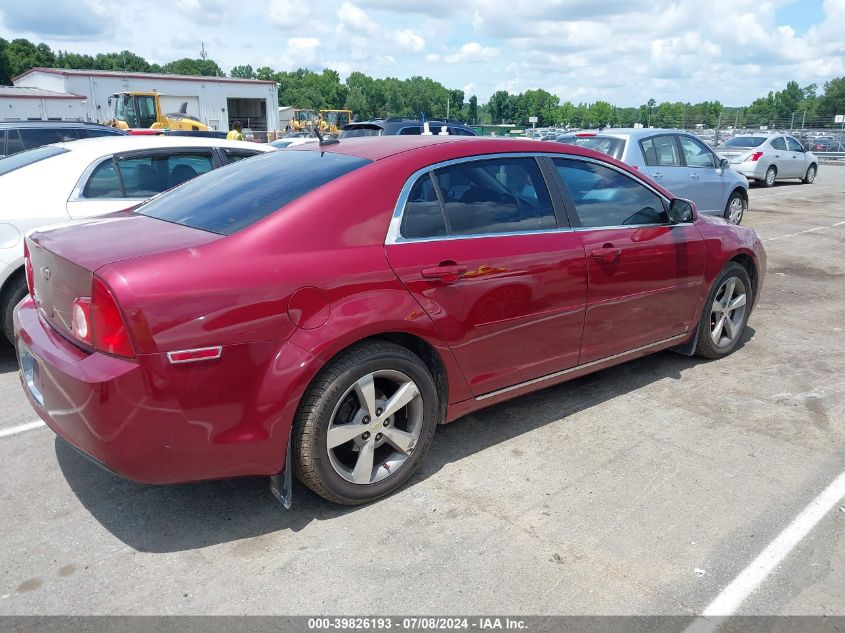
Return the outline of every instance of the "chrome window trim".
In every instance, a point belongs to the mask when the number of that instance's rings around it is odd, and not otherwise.
[[[411,189],[420,177],[437,169],[457,164],[482,160],[491,160],[509,158],[561,158],[579,160],[596,164],[614,170],[635,181],[656,195],[668,205],[671,201],[646,182],[632,176],[623,169],[609,163],[589,157],[577,155],[551,152],[508,152],[502,153],[469,156],[446,160],[419,169],[411,174],[402,188],[393,212],[385,240],[385,245],[421,242],[450,241],[456,240],[501,237],[508,237],[593,230],[624,229],[658,226],[676,226],[678,225],[659,223],[615,226],[609,227],[561,227],[531,231],[436,236],[424,238],[404,238],[400,232],[401,220]],[[550,197],[555,192],[549,191]]]

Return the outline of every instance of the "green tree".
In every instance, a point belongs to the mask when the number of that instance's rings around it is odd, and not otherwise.
[[[841,114],[845,114],[845,77],[839,77],[825,83],[824,87],[825,89],[824,95],[818,99],[818,103],[817,114],[825,117],[833,117]]]
[[[247,79],[256,79],[256,74],[251,65],[241,65],[233,67],[230,71],[230,76],[233,77]]]
[[[468,123],[474,124],[478,123],[478,100],[476,96],[472,95],[469,100],[466,119]]]
[[[11,68],[8,56],[8,52],[9,42],[2,38],[0,38],[0,85],[12,85],[11,77],[12,78]]]
[[[181,59],[172,61],[164,65],[161,70],[166,73],[188,75],[220,77],[224,77],[225,73],[220,68],[214,60],[206,59],[197,59],[183,58]]]

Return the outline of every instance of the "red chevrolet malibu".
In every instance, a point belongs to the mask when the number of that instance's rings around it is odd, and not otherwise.
[[[15,328],[23,386],[35,410],[58,435],[114,472],[139,482],[168,483],[251,475],[273,475],[274,491],[289,505],[291,473],[321,496],[338,503],[359,504],[392,492],[411,476],[432,444],[435,427],[483,407],[666,348],[715,359],[735,350],[760,291],[767,258],[754,230],[696,214],[695,207],[610,157],[577,147],[510,139],[401,136],[353,139],[266,154],[204,175],[129,211],[75,225],[40,230],[28,235],[26,265],[30,294],[16,309]]]

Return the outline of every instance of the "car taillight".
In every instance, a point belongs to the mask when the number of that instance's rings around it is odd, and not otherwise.
[[[28,245],[26,240],[24,240],[24,258],[26,279],[29,295],[34,298],[35,295],[34,290],[34,275]]]
[[[93,346],[96,350],[113,355],[130,358],[135,355],[133,347],[120,309],[114,296],[104,282],[95,276],[92,282],[92,295],[90,303],[90,310],[89,329]]]
[[[758,161],[762,156],[763,152],[759,151],[755,152],[748,157],[748,161],[754,162]]]

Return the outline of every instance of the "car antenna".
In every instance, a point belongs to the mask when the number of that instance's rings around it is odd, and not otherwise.
[[[334,144],[338,144],[340,141],[337,139],[324,139],[322,135],[319,130],[319,126],[312,124],[312,130],[318,138],[318,143],[320,146]]]

